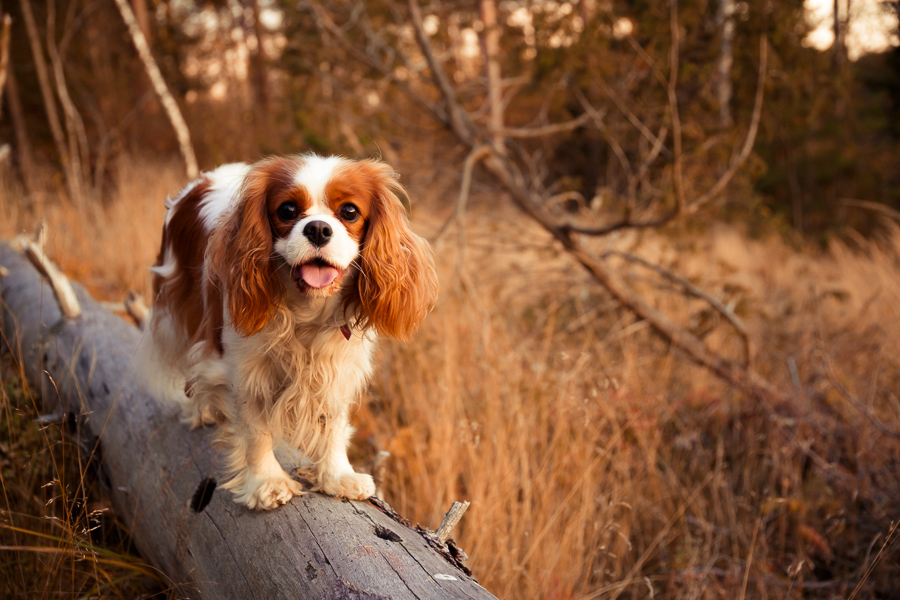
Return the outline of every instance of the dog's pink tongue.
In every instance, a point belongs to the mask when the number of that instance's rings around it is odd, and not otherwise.
[[[305,283],[314,288],[323,288],[328,286],[334,282],[338,277],[339,273],[335,267],[313,263],[301,265],[301,277]]]

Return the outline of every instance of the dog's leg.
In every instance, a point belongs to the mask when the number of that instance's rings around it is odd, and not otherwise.
[[[181,399],[182,414],[181,421],[194,429],[207,425],[215,424],[220,413],[221,400],[228,392],[230,383],[225,365],[218,357],[207,352],[202,341],[193,347],[185,359],[187,366],[184,393]]]
[[[302,485],[290,477],[283,469],[274,456],[272,436],[269,431],[239,422],[231,421],[221,425],[220,438],[225,450],[229,471],[235,474],[233,478],[223,485],[233,493],[235,501],[252,509],[272,509],[287,502],[293,497],[303,493]]]
[[[346,407],[338,419],[326,432],[326,439],[323,448],[323,456],[317,457],[316,468],[316,489],[334,496],[358,500],[369,498],[375,494],[375,485],[372,477],[367,474],[356,473],[353,469],[347,456],[347,449],[354,430],[350,425]]]

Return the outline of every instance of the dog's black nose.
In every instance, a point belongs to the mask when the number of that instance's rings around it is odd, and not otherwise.
[[[318,247],[324,246],[329,242],[333,232],[332,228],[325,221],[312,221],[305,225],[303,232],[304,236],[314,245]]]

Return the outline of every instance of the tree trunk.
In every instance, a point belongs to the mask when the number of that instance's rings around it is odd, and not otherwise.
[[[833,52],[833,60],[835,68],[839,68],[844,64],[846,56],[846,43],[845,36],[847,19],[849,18],[849,2],[847,3],[848,15],[841,19],[840,0],[833,0],[833,31],[834,35]]]
[[[488,104],[490,108],[490,122],[491,142],[494,150],[500,153],[505,153],[501,131],[503,127],[503,116],[504,110],[502,104],[501,75],[499,56],[500,48],[499,44],[501,31],[499,25],[495,0],[481,0],[480,4],[481,18],[484,26],[483,43],[486,67]]]
[[[735,33],[735,0],[719,0],[717,19],[721,38],[719,55],[716,68],[717,74],[716,84],[719,107],[720,123],[723,128],[727,128],[733,126],[733,118],[731,113],[732,85],[733,48]]]
[[[211,429],[192,431],[178,422],[178,408],[153,398],[134,378],[134,356],[141,334],[137,329],[105,310],[79,286],[74,286],[84,313],[78,319],[63,319],[51,291],[22,255],[0,242],[0,262],[10,273],[0,281],[3,304],[3,338],[25,369],[28,379],[41,391],[45,409],[65,415],[74,414],[82,440],[87,439],[99,460],[100,480],[108,482],[111,500],[142,555],[177,585],[179,596],[195,598],[236,599],[356,598],[360,599],[463,598],[485,599],[494,597],[462,571],[463,566],[450,556],[456,546],[445,546],[406,524],[383,504],[343,501],[316,493],[306,494],[271,512],[254,512],[233,502],[229,494],[214,488],[218,474]]]

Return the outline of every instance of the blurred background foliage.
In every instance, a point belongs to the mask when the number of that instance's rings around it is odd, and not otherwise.
[[[742,346],[711,307],[655,271],[624,259],[630,252],[708,293],[746,323],[756,369],[786,394],[776,406],[760,401],[697,365],[604,290],[536,224],[518,212],[486,170],[475,170],[466,219],[457,220],[458,245],[448,235],[468,149],[439,122],[446,111],[414,35],[407,2],[382,0],[129,0],[190,130],[201,168],[270,154],[308,151],[382,157],[398,169],[413,201],[414,224],[434,245],[443,288],[439,304],[407,346],[383,341],[378,369],[356,419],[353,463],[363,466],[382,450],[390,452],[385,488],[390,504],[414,521],[434,526],[454,499],[474,502],[457,532],[482,583],[502,598],[894,598],[900,579],[897,541],[900,518],[900,227],[900,94],[899,3],[874,0],[687,0],[676,3],[613,0],[497,1],[505,127],[535,130],[593,115],[568,132],[511,140],[505,149],[554,218],[592,223],[665,214],[674,204],[675,137],[668,84],[674,63],[687,203],[705,194],[742,148],[753,115],[763,36],[769,41],[764,100],[752,154],[714,203],[665,230],[624,230],[584,242],[644,299],[722,355],[742,357]],[[150,295],[146,268],[158,253],[164,198],[187,183],[178,143],[112,0],[0,0],[0,11],[11,14],[10,65],[0,120],[0,233],[6,239],[46,222],[48,253],[68,275],[103,300],[120,300],[129,289]],[[7,496],[0,515],[0,596],[13,598],[102,597],[177,597],[178,589],[132,555],[133,546],[58,429],[36,434],[40,400],[24,384],[18,365],[0,363],[4,436],[0,436],[0,485]],[[490,130],[480,2],[420,1],[423,26],[459,100],[482,132]]]
[[[801,1],[693,0],[679,3],[680,56],[677,95],[687,150],[702,149],[705,157],[689,164],[689,182],[714,180],[714,167],[735,153],[753,107],[760,33],[767,35],[771,49],[764,110],[753,159],[720,204],[720,216],[771,223],[820,241],[851,230],[869,236],[883,215],[876,205],[900,209],[900,118],[900,49],[896,46],[898,2],[843,3],[833,24],[823,27]],[[203,168],[225,161],[304,150],[416,160],[422,156],[458,159],[453,141],[431,123],[402,89],[424,65],[410,62],[412,40],[404,5],[382,0],[133,0],[134,10],[171,89],[185,112]],[[546,189],[614,210],[628,185],[615,144],[634,165],[645,141],[628,120],[639,119],[651,130],[669,136],[666,89],[671,35],[668,4],[659,2],[580,0],[570,2],[517,0],[499,3],[507,125],[531,125],[566,120],[584,112],[580,97],[604,113],[605,132],[589,124],[569,134],[533,142],[544,162],[539,176]],[[178,148],[113,2],[55,0],[32,4],[43,52],[60,56],[63,79],[84,130],[83,164],[93,199],[107,199],[119,155],[171,155]],[[19,3],[6,0],[2,9],[12,15],[11,68],[0,138],[10,144],[13,173],[27,184],[34,168],[61,169]],[[460,99],[475,116],[485,112],[478,36],[481,26],[477,3],[443,1],[424,5],[427,29],[459,88]],[[869,11],[865,27],[878,29],[888,42],[873,46],[848,36],[861,9]],[[641,182],[637,199],[648,206],[668,191]],[[810,41],[812,32],[829,28],[839,41],[824,49]],[[667,159],[653,165],[646,181],[656,181],[672,164]],[[727,46],[731,63],[721,65]]]

